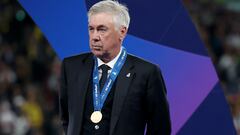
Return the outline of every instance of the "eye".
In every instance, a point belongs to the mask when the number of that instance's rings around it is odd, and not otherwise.
[[[102,33],[106,32],[107,30],[107,28],[99,28],[98,31]]]
[[[89,33],[90,32],[94,31],[94,28],[93,27],[89,27],[88,31],[89,29]]]

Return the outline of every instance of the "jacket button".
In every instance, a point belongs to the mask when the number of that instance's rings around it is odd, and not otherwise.
[[[97,130],[99,129],[99,126],[97,125],[96,124],[94,128]]]

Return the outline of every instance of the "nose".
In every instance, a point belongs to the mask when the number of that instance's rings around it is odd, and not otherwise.
[[[96,42],[100,40],[100,35],[95,29],[91,34],[90,32],[90,37],[92,41]]]

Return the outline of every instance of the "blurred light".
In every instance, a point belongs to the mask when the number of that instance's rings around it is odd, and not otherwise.
[[[26,13],[22,10],[18,10],[16,14],[16,19],[19,21],[23,21],[25,19],[26,15]]]
[[[227,7],[228,9],[236,12],[240,12],[240,1],[231,1],[227,3]]]

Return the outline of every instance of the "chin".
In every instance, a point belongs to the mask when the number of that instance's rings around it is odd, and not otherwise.
[[[98,51],[92,51],[93,54],[97,57],[102,57],[103,55],[103,53]]]

